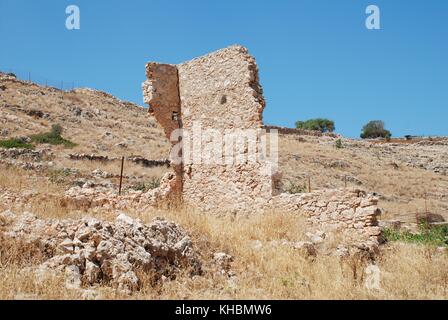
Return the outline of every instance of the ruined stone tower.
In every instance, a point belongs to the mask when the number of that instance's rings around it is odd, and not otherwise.
[[[179,65],[148,63],[146,67],[148,81],[143,84],[145,102],[150,105],[150,111],[163,128],[167,137],[173,143],[170,158],[174,171],[162,179],[161,187],[142,195],[142,199],[152,205],[157,205],[158,201],[166,199],[171,203],[173,199],[179,199],[185,204],[206,212],[221,213],[253,213],[271,210],[304,214],[310,226],[338,236],[343,243],[374,249],[378,244],[381,231],[377,224],[377,217],[381,211],[377,206],[378,199],[358,189],[318,190],[311,193],[299,194],[280,193],[276,166],[265,156],[250,159],[253,152],[264,138],[258,133],[262,127],[262,114],[265,104],[258,78],[258,70],[254,59],[242,46],[233,46]],[[221,147],[231,145],[233,161],[227,162],[228,154],[220,152]],[[243,143],[227,143],[227,133],[234,137],[243,137]],[[178,149],[180,139],[183,143],[180,153]],[[239,163],[235,158],[242,159]]]
[[[226,149],[224,141],[215,141],[213,133],[220,137],[234,135],[238,137],[245,135],[248,140],[247,144],[235,144],[233,151],[236,157],[241,156],[243,160],[250,157],[250,145],[257,145],[262,138],[258,135],[247,134],[262,129],[262,114],[265,104],[258,76],[258,70],[255,60],[243,46],[233,46],[178,65],[162,64],[151,62],[146,65],[147,80],[143,85],[144,101],[150,105],[150,110],[163,128],[168,139],[172,138],[172,134],[176,129],[180,129],[191,138],[191,143],[184,146],[182,153],[183,163],[174,165],[175,176],[171,182],[173,193],[178,195],[188,205],[192,205],[204,211],[248,212],[262,210],[277,191],[277,180],[271,162],[262,157],[254,161],[246,161],[230,163],[227,159],[222,159],[222,163],[209,162],[210,158],[221,157],[215,153],[217,144]],[[177,141],[172,139],[173,148]]]

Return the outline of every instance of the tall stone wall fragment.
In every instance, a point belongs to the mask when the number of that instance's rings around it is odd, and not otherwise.
[[[173,65],[151,62],[146,65],[146,73],[147,79],[142,85],[144,100],[149,106],[149,110],[162,127],[167,138],[174,144],[171,140],[172,133],[177,129],[181,129],[179,88],[178,72],[177,67]],[[167,182],[167,185],[162,185],[161,188],[169,191],[164,193],[166,200],[176,202],[181,201],[182,195],[182,173],[183,169],[181,164],[177,164],[173,162],[172,166],[176,175],[165,176],[161,183]],[[170,161],[172,157],[170,153]]]
[[[262,121],[262,114],[265,104],[258,76],[258,70],[255,60],[243,46],[233,46],[176,66],[151,62],[147,64],[147,81],[142,85],[145,99],[156,119],[163,127],[168,138],[175,129],[182,128],[185,138],[189,135],[191,143],[182,147],[182,165],[174,166],[179,183],[179,189],[185,204],[194,206],[204,211],[225,212],[250,212],[262,210],[277,191],[278,187],[278,180],[270,162],[264,158],[249,158],[261,154],[260,149],[255,151],[250,148],[260,148]]]
[[[198,134],[192,138],[193,143],[201,141],[201,147],[195,149],[191,145],[192,157],[199,149],[202,154],[202,163],[185,159],[185,173],[183,179],[183,195],[185,201],[207,211],[261,211],[275,191],[275,186],[270,168],[270,163],[264,160],[252,161],[238,161],[238,159],[247,159],[249,155],[248,144],[260,146],[256,131],[262,128],[262,114],[265,104],[258,78],[258,69],[254,58],[242,46],[233,46],[179,65],[178,64],[182,119],[184,130]],[[207,159],[206,152],[218,143],[203,133],[207,131],[216,131],[229,142],[232,137],[246,139],[247,143],[236,143],[233,154],[227,159],[222,159],[223,164],[214,164],[204,163]],[[202,128],[202,134],[194,131],[195,125]],[[224,148],[226,141],[218,142]]]

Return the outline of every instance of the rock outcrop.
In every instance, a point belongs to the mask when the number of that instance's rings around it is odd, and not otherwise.
[[[114,222],[103,221],[88,217],[78,220],[42,220],[29,213],[17,216],[8,211],[0,215],[6,226],[4,236],[15,239],[19,239],[37,245],[48,259],[39,266],[39,271],[52,270],[57,270],[65,272],[71,285],[80,286],[90,286],[98,284],[108,284],[119,289],[131,292],[139,289],[141,283],[140,272],[154,274],[155,280],[163,278],[174,278],[180,270],[189,270],[192,275],[201,273],[201,264],[193,247],[191,239],[181,227],[172,222],[160,218],[156,219],[149,224],[145,224],[121,213]]]

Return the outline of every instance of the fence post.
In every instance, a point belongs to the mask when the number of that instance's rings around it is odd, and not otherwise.
[[[122,188],[123,173],[124,167],[124,161],[125,157],[124,156],[122,157],[121,166],[120,180],[119,187],[119,196],[121,196]]]
[[[312,177],[308,176],[308,192],[311,193],[311,178]]]

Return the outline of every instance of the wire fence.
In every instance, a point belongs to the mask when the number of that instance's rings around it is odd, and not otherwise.
[[[0,72],[9,74],[13,74],[17,79],[34,83],[38,84],[45,87],[51,87],[66,91],[69,91],[78,88],[82,87],[81,82],[71,79],[53,79],[49,77],[41,75],[35,72],[27,70],[15,68],[5,67],[0,66]]]

